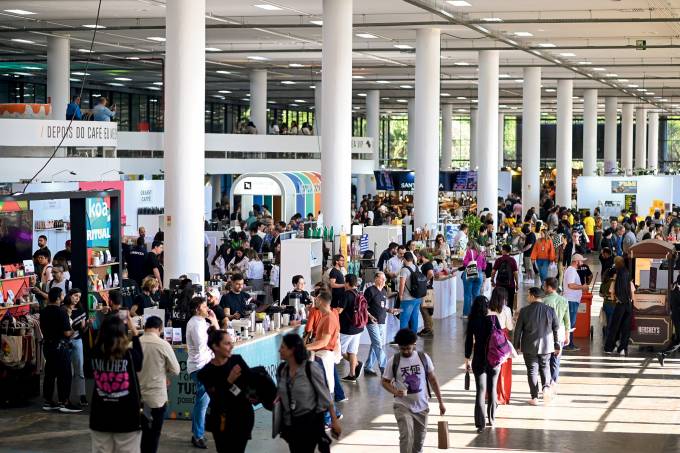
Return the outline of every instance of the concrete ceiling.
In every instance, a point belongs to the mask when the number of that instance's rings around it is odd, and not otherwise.
[[[360,94],[372,89],[380,89],[384,110],[405,111],[405,100],[413,97],[415,51],[398,49],[395,44],[415,47],[415,29],[435,26],[442,29],[442,85],[443,101],[454,104],[456,111],[469,109],[476,97],[477,51],[481,48],[501,48],[501,102],[507,112],[520,110],[522,67],[530,65],[542,65],[544,110],[554,111],[557,79],[574,79],[575,97],[580,98],[585,88],[598,88],[601,96],[612,95],[660,110],[680,111],[680,0],[573,0],[566,2],[539,0],[468,0],[470,6],[456,7],[443,0],[374,0],[354,2],[354,75],[364,77],[353,80],[355,105],[363,108],[364,101]],[[248,69],[269,68],[269,97],[282,106],[300,98],[313,105],[313,85],[320,79],[321,27],[311,21],[322,21],[321,0],[232,1],[207,0],[207,47],[221,50],[207,52],[207,95],[239,100],[248,94]],[[147,38],[164,36],[165,0],[104,0],[97,37],[88,78],[93,83],[104,85],[123,75],[133,80],[125,83],[131,88],[152,91],[154,82],[160,82],[164,44]],[[5,0],[0,3],[0,69],[0,73],[22,72],[44,77],[47,37],[51,32],[71,35],[72,71],[80,69],[88,55],[79,50],[89,47],[92,30],[82,26],[95,23],[97,0]],[[635,50],[636,40],[646,40],[647,50]],[[253,5],[266,3],[280,9],[270,11]],[[25,15],[5,11],[15,9],[36,13]],[[358,37],[358,33],[370,33],[374,38]],[[297,82],[294,86],[280,84],[283,80]],[[265,57],[265,61],[252,61],[251,56]],[[576,99],[575,111],[580,111],[580,99]],[[34,43],[17,42],[12,39],[30,40]]]

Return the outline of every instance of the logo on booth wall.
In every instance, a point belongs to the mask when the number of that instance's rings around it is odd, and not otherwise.
[[[109,247],[111,237],[110,228],[111,224],[110,211],[110,198],[87,198],[86,203],[87,227],[87,247]]]

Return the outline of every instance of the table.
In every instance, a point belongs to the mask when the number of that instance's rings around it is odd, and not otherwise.
[[[276,369],[281,361],[278,350],[283,336],[289,333],[297,333],[301,335],[303,331],[303,326],[285,327],[278,331],[274,331],[237,344],[236,344],[232,353],[241,355],[249,367],[263,366],[275,381]],[[187,345],[174,345],[173,349],[180,366],[180,375],[169,377],[168,395],[169,399],[166,417],[170,419],[177,419],[190,420],[195,398],[195,385],[187,371]]]
[[[456,313],[456,299],[458,283],[458,277],[450,275],[449,276],[437,278],[433,281],[433,285],[435,300],[434,304],[433,317],[435,319],[441,319],[446,318]]]

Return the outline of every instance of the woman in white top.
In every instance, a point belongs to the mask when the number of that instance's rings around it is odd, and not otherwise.
[[[270,284],[272,287],[272,297],[273,301],[278,302],[280,301],[280,255],[275,255],[274,263],[271,268],[270,273]]]
[[[254,291],[264,291],[264,266],[258,254],[255,250],[251,249],[247,253],[247,257],[248,261],[245,275],[248,285],[252,287]]]
[[[508,297],[507,289],[498,286],[493,290],[489,304],[489,314],[493,314],[497,316],[501,328],[509,340],[511,335],[508,333],[514,329],[514,322],[511,310],[507,305]],[[509,404],[512,384],[512,356],[501,365],[497,387],[498,404],[501,405]]]
[[[435,247],[437,252],[436,256],[440,256],[442,259],[446,259],[450,257],[451,253],[450,248],[442,234],[437,234],[435,241]]]
[[[243,249],[239,247],[236,249],[234,257],[230,261],[228,265],[228,270],[236,271],[244,275],[246,272],[249,260],[245,255]]]

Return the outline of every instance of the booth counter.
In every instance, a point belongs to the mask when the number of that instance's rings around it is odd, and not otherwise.
[[[234,344],[233,354],[240,354],[249,367],[263,366],[274,380],[275,378],[276,370],[280,362],[279,349],[283,336],[289,333],[303,334],[303,326],[294,327],[284,327],[278,331],[274,331]],[[169,399],[166,417],[172,419],[190,420],[195,398],[195,384],[191,379],[187,370],[187,362],[188,354],[186,345],[174,345],[173,349],[180,366],[180,376],[172,376],[169,380],[168,395]]]
[[[456,313],[456,299],[458,283],[458,279],[456,275],[450,275],[434,279],[433,286],[435,299],[434,304],[434,308],[433,319],[443,319],[453,315]]]

